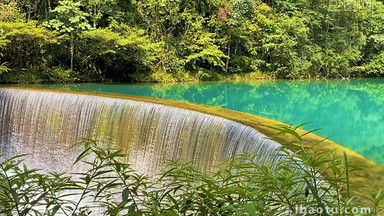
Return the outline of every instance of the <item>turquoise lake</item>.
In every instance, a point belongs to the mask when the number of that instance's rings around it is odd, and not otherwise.
[[[328,138],[365,156],[379,163],[384,165],[384,79],[357,79],[348,81],[280,81],[258,82],[206,82],[194,84],[176,84],[170,85],[150,84],[146,85],[130,84],[82,84],[60,85],[44,85],[44,87],[73,89],[117,93],[163,98],[221,107],[257,115],[295,125],[311,122],[303,128],[307,130],[322,129],[314,133]]]

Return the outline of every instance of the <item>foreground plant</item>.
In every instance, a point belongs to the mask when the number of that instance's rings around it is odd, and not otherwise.
[[[349,174],[354,171],[354,167],[348,160],[347,156],[340,157],[334,152],[313,152],[303,147],[301,136],[295,132],[298,127],[275,127],[281,133],[287,133],[297,137],[297,142],[286,144],[278,155],[251,155],[245,154],[229,159],[209,172],[203,172],[189,164],[169,163],[168,169],[155,179],[136,174],[128,164],[122,162],[126,155],[112,148],[103,148],[93,140],[84,140],[84,151],[79,155],[74,164],[84,163],[88,171],[74,175],[53,173],[42,174],[21,164],[22,155],[0,163],[0,214],[9,215],[122,215],[287,215],[291,214],[304,215],[347,215],[353,209],[362,209],[361,215],[377,215],[383,210],[382,201],[384,196],[381,191],[374,195],[356,196],[351,189]],[[256,162],[259,157],[280,158],[279,162]],[[287,149],[294,149],[294,153]]]

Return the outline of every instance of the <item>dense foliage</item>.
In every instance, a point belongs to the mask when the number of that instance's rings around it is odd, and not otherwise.
[[[331,215],[344,215],[345,210],[361,207],[361,215],[376,215],[383,210],[382,202],[384,195],[380,190],[377,194],[354,194],[349,177],[355,166],[351,164],[346,155],[339,157],[333,152],[316,152],[312,149],[306,149],[301,146],[302,136],[296,133],[296,128],[278,127],[279,133],[288,133],[297,137],[297,142],[287,143],[280,155],[262,155],[273,158],[279,156],[285,158],[277,163],[270,164],[257,162],[260,155],[251,156],[244,154],[228,160],[210,173],[202,172],[188,164],[180,164],[173,162],[160,176],[149,178],[135,173],[128,164],[122,163],[124,157],[129,157],[116,150],[103,148],[96,142],[88,139],[84,143],[85,150],[79,155],[74,164],[83,163],[89,170],[78,174],[78,178],[72,175],[55,173],[43,174],[20,164],[23,155],[0,162],[0,213],[6,215],[87,215],[91,214],[104,215],[289,215],[294,212],[300,215],[313,215],[319,212],[304,212],[297,209],[301,206],[324,210],[324,216],[329,208],[338,209],[339,213],[332,209]],[[287,147],[296,149],[293,155]]]
[[[301,0],[124,0],[4,0],[0,2],[0,69],[2,82],[64,82],[87,81],[160,81],[164,82],[220,79],[238,74],[252,79],[269,78],[347,78],[355,76],[381,76],[384,72],[384,7],[382,1],[373,1],[353,0],[347,0],[349,8],[342,5],[335,11],[331,2],[345,3],[341,1],[319,0],[313,1]]]

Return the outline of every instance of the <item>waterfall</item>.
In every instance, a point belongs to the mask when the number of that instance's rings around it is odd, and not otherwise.
[[[215,164],[227,158],[243,152],[261,155],[256,160],[265,161],[273,161],[279,158],[265,155],[276,154],[281,146],[256,130],[226,119],[193,111],[156,104],[129,100],[77,94],[59,93],[14,89],[0,89],[0,151],[6,158],[20,154],[30,154],[26,161],[31,166],[51,171],[70,171],[72,163],[83,148],[75,145],[84,138],[94,139],[105,145],[118,146],[124,153],[128,154],[128,160],[137,171],[143,173],[153,173],[163,168],[167,160],[172,159],[184,162],[191,162],[203,170],[209,169]]]

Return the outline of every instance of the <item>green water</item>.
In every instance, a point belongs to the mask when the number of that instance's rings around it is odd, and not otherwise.
[[[348,81],[285,81],[263,82],[210,82],[195,84],[158,85],[106,84],[88,84],[57,86],[47,86],[52,87],[127,94],[187,101],[202,104],[211,105],[258,115],[290,124],[310,123],[303,128],[309,130],[321,128],[317,134],[337,142],[383,165],[384,162],[384,79],[359,79]]]

